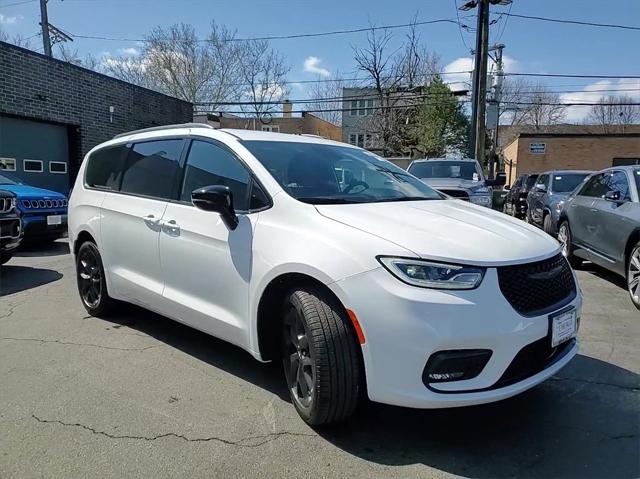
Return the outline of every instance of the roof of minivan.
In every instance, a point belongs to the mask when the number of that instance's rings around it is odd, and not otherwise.
[[[355,146],[345,143],[327,139],[316,135],[300,134],[279,133],[255,130],[235,129],[223,129],[218,130],[232,135],[241,140],[254,141],[271,141],[296,142],[330,144],[340,146],[355,147]]]

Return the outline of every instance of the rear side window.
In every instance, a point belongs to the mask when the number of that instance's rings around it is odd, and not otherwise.
[[[99,150],[91,154],[89,158],[85,176],[85,181],[88,186],[112,190],[119,190],[120,179],[126,157],[129,150],[126,145],[121,145]]]
[[[183,139],[170,140],[152,141],[134,144],[131,148],[123,175],[121,188],[121,192],[163,199],[172,199],[174,185],[180,168],[179,161],[183,144]]]
[[[607,184],[607,180],[604,174],[597,174],[589,179],[582,187],[578,194],[579,196],[594,197],[602,197],[608,190]]]
[[[228,186],[233,195],[234,209],[245,211],[249,209],[249,194],[250,174],[241,162],[231,152],[224,148],[211,143],[196,140],[192,143],[186,163],[184,179],[181,195],[181,201],[191,202],[191,194],[193,190],[206,186],[220,185]]]

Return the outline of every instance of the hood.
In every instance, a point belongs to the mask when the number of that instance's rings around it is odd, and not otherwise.
[[[430,200],[424,201],[377,203],[342,205],[316,205],[317,210],[323,216],[387,240],[411,251],[422,258],[484,266],[504,265],[544,259],[558,252],[560,247],[553,238],[537,228],[493,210],[456,200]],[[378,253],[384,255],[384,250]]]
[[[473,190],[478,189],[485,186],[484,181],[476,181],[458,178],[423,178],[422,181],[428,185],[436,189],[444,189],[455,188],[467,190]]]
[[[0,184],[0,189],[10,191],[14,193],[19,197],[35,197],[39,199],[56,199],[65,198],[65,196],[58,192],[44,189],[28,185],[23,185],[17,184],[13,185],[7,184]]]

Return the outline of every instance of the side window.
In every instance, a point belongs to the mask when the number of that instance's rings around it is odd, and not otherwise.
[[[605,175],[603,174],[598,174],[590,178],[583,186],[578,195],[588,197],[602,197],[606,193],[607,189]]]
[[[629,183],[626,174],[622,171],[614,171],[608,178],[608,191],[616,191],[620,192],[620,199],[626,201],[630,201],[631,199],[629,188]]]
[[[87,160],[88,162],[85,174],[85,182],[87,186],[117,191],[119,188],[120,180],[124,165],[129,149],[126,145],[121,145],[99,150],[91,154]]]
[[[179,162],[183,140],[165,140],[137,143],[133,145],[127,159],[126,166],[122,179],[121,191],[124,192],[157,198],[168,199],[172,198],[175,180],[180,168]]]
[[[249,209],[249,185],[251,181],[250,174],[242,164],[231,152],[224,148],[211,143],[195,140],[192,144],[187,158],[181,195],[181,200],[191,202],[191,191],[204,186],[219,185],[228,186],[232,192],[235,210],[245,211]]]
[[[548,175],[542,175],[540,176],[539,176],[535,184],[536,187],[541,186],[548,186]]]

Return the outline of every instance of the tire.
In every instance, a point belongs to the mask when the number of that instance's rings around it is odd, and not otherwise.
[[[293,404],[301,418],[309,425],[318,426],[345,421],[353,414],[357,406],[363,377],[360,357],[356,335],[344,310],[333,297],[320,289],[311,287],[292,290],[286,297],[283,307],[282,340],[282,353],[284,374]]]
[[[543,222],[543,228],[544,232],[552,236],[553,236],[553,228],[551,216],[550,214],[546,214],[544,217]]]
[[[92,241],[87,241],[81,245],[76,256],[76,274],[78,289],[83,306],[91,316],[102,317],[108,316],[112,312],[115,307],[115,301],[108,295],[104,269],[100,254],[96,245]]]
[[[12,258],[13,254],[14,253],[0,253],[0,265],[4,265],[6,263]]]
[[[572,238],[571,232],[568,221],[564,220],[560,225],[558,233],[558,240],[562,247],[562,254],[566,257],[573,269],[578,268],[582,264],[583,260],[573,255]]]
[[[627,265],[626,272],[627,288],[629,292],[631,300],[635,307],[640,310],[640,241],[638,241],[631,250],[626,260]]]

